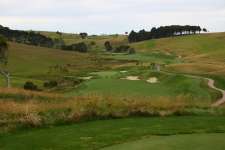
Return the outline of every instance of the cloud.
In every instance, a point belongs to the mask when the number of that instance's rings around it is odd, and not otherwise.
[[[48,30],[54,31],[59,30],[70,32],[76,32],[87,31],[91,33],[121,33],[135,29],[150,28],[153,26],[157,26],[171,24],[198,24],[210,28],[211,31],[220,31],[224,30],[225,18],[225,0],[155,0],[62,0],[0,0],[0,24],[19,29]]]

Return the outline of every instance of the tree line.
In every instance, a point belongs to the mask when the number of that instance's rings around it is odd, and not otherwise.
[[[176,36],[189,35],[199,33],[202,31],[207,32],[207,29],[203,28],[202,28],[199,26],[193,26],[187,25],[183,26],[179,25],[173,25],[169,26],[162,26],[157,28],[155,27],[152,28],[151,31],[140,30],[139,32],[131,31],[128,37],[128,39],[130,43],[135,42],[143,41],[145,40],[161,38],[168,37]]]
[[[57,39],[53,39],[45,36],[39,33],[32,31],[31,31],[11,30],[10,28],[6,27],[4,27],[0,25],[0,35],[3,35],[7,40],[15,42],[20,43],[37,46],[52,48],[54,48],[71,51],[86,52],[88,51],[88,46],[83,42],[73,44],[69,45],[66,45],[62,38]],[[85,38],[89,35],[86,33],[81,33],[80,35],[83,40]],[[62,35],[63,34],[57,31],[56,34]]]
[[[4,27],[0,25],[0,34],[7,38],[7,40],[16,42],[21,43],[32,45],[44,47],[53,47],[54,45],[54,41],[52,39],[38,33],[36,33],[32,31],[28,31],[12,30],[7,27]]]

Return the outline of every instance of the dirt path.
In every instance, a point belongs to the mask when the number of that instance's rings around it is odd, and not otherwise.
[[[222,94],[222,99],[221,97],[218,101],[217,99],[217,102],[213,103],[212,106],[213,107],[217,107],[225,103],[225,90],[220,89],[216,87],[215,88],[214,80],[210,79],[207,78],[208,82],[208,86],[211,88],[221,92]]]
[[[215,81],[212,79],[199,76],[184,74],[179,74],[187,77],[195,78],[208,80],[208,86],[213,89],[217,91],[221,92],[222,96],[223,97],[219,99],[210,106],[215,107],[217,107],[225,103],[225,90],[217,88],[215,85]],[[169,74],[176,74],[174,73],[162,71],[161,72]]]

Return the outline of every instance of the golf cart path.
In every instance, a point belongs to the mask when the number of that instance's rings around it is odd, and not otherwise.
[[[217,107],[225,103],[225,90],[218,88],[215,86],[215,81],[213,79],[207,78],[200,76],[191,75],[185,74],[179,74],[187,77],[202,79],[204,79],[208,81],[208,87],[209,87],[215,90],[220,92],[222,94],[222,98],[219,99],[210,106],[214,107]],[[160,71],[167,74],[176,74],[174,73],[173,73],[165,71]]]
[[[220,89],[216,87],[215,86],[215,81],[211,79],[207,78],[206,78],[208,81],[208,85],[209,87],[218,91],[222,93],[222,98],[218,99],[217,102],[213,103],[212,106],[213,107],[217,107],[225,103],[225,90]]]

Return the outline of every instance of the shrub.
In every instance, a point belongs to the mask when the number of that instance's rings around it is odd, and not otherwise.
[[[113,48],[112,47],[110,42],[108,41],[106,41],[104,45],[105,45],[105,49],[108,51],[112,51]]]
[[[53,88],[57,86],[58,86],[58,85],[57,81],[49,81],[47,82],[46,82],[42,85],[46,88]]]
[[[130,54],[134,54],[135,53],[135,49],[130,47],[131,46],[126,45],[122,45],[118,47],[114,50],[114,52],[119,53],[124,53],[125,52]]]
[[[96,42],[95,41],[91,41],[90,44],[91,46],[96,45]]]
[[[130,48],[129,50],[129,54],[135,54],[136,52],[134,48]]]
[[[74,87],[75,86],[80,84],[84,81],[81,79],[75,79],[73,82]]]
[[[63,51],[64,50],[73,51],[83,52],[87,52],[88,50],[88,46],[83,42],[75,44],[74,44],[66,46],[67,45],[62,46]]]
[[[38,90],[37,84],[36,86],[33,82],[27,81],[24,85],[24,89],[27,90],[34,90],[34,91]]]

